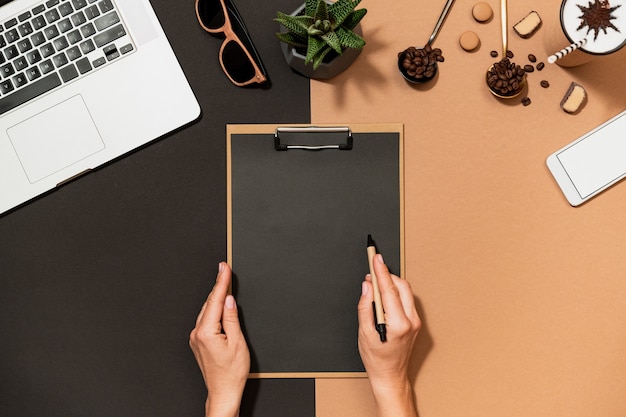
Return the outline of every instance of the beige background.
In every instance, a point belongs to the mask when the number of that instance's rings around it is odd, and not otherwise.
[[[626,50],[572,69],[548,64],[542,72],[529,73],[528,94],[533,103],[525,108],[517,101],[503,102],[491,96],[484,83],[485,70],[493,61],[488,51],[500,49],[499,1],[487,0],[494,10],[494,19],[483,25],[472,20],[471,8],[477,1],[457,0],[435,43],[447,60],[440,66],[438,78],[426,86],[414,87],[405,82],[397,72],[396,52],[426,43],[445,1],[405,0],[382,1],[364,0],[361,5],[369,10],[362,24],[368,45],[348,71],[329,81],[311,81],[313,123],[401,123],[405,124],[406,278],[412,283],[424,324],[413,353],[411,373],[421,417],[581,416],[624,417],[626,406],[626,184],[619,184],[577,209],[569,206],[544,164],[546,156],[626,108]],[[318,416],[375,416],[367,380],[317,380]],[[560,0],[509,1],[509,28],[533,9],[544,19],[544,25],[531,39],[522,39],[509,30],[509,48],[516,54],[513,61],[524,66],[529,52],[546,62],[542,37],[558,12]],[[565,114],[558,105],[572,80],[586,87],[590,100],[578,115]],[[469,29],[479,34],[481,49],[468,54],[458,46],[459,35]],[[538,86],[541,79],[551,82],[548,90]]]

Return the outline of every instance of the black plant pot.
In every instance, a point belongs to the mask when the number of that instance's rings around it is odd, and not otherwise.
[[[312,62],[305,64],[305,60],[306,56],[299,52],[294,47],[281,41],[281,49],[287,63],[297,72],[309,78],[318,79],[329,79],[339,74],[344,71],[354,62],[363,49],[347,48],[340,54],[335,54],[331,52],[329,55],[333,54],[333,59],[328,62],[324,61],[314,71]],[[290,14],[294,16],[300,14],[306,6],[303,4]],[[360,23],[354,29],[355,33],[362,36],[362,31]],[[288,32],[281,24],[280,32]]]

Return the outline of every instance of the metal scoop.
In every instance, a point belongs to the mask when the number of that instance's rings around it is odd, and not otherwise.
[[[438,63],[436,59],[429,74],[425,71],[419,74],[412,75],[414,70],[408,69],[403,65],[409,50],[415,49],[418,51],[425,51],[431,49],[431,46],[435,39],[442,25],[446,18],[451,7],[455,0],[447,0],[447,1],[438,20],[428,41],[423,48],[408,48],[398,54],[398,68],[403,77],[408,81],[414,83],[424,83],[433,79],[437,73],[438,67]]]
[[[498,98],[510,99],[518,96],[522,91],[526,82],[526,74],[524,73],[521,80],[512,91],[505,93],[496,90],[490,86],[489,81],[491,77],[496,77],[494,68],[495,68],[497,64],[493,64],[487,69],[486,78],[487,85],[491,93]],[[500,4],[501,12],[501,30],[503,59],[507,57],[508,45],[508,30],[507,7],[507,0],[501,0]]]

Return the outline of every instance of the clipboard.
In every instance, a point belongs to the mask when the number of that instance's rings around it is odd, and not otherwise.
[[[228,261],[233,270],[233,293],[237,300],[243,330],[251,352],[251,378],[357,378],[366,376],[358,351],[357,338],[358,324],[357,307],[363,278],[369,272],[366,253],[367,235],[371,233],[391,272],[402,277],[404,273],[403,124],[360,124],[348,126],[265,125],[227,125],[227,213]]]

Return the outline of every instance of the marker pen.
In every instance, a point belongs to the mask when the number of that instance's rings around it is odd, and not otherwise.
[[[376,253],[376,249],[371,235],[368,235],[367,246],[368,263],[373,286],[374,298],[373,304],[375,315],[375,326],[380,336],[381,343],[386,341],[386,324],[380,291],[376,275],[374,271],[373,262]]]

